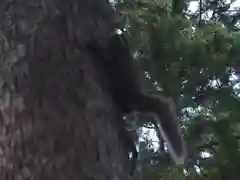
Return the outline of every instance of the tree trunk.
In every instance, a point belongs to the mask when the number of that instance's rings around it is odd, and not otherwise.
[[[102,61],[88,50],[87,45],[92,39],[104,47],[107,43],[107,37],[113,29],[113,13],[107,1],[103,0],[92,1],[76,0],[63,1],[59,0],[47,0],[16,1],[0,0],[0,21],[2,30],[0,34],[0,101],[1,114],[0,124],[0,180],[7,180],[82,180],[111,180],[115,179],[124,180],[128,179],[129,162],[127,154],[119,136],[121,129],[117,111],[105,86],[108,82],[104,72],[93,62]]]

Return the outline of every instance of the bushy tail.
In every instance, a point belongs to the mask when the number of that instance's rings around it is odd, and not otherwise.
[[[160,131],[161,135],[166,143],[167,143],[168,149],[172,158],[177,165],[179,165],[184,164],[187,154],[186,149],[186,145],[182,135],[179,122],[177,117],[177,113],[175,105],[172,99],[162,96],[154,96],[142,95],[144,96],[139,96],[138,100],[135,101],[139,103],[137,103],[135,109],[144,112],[151,112],[155,114],[156,116],[154,124],[156,127],[158,131]]]

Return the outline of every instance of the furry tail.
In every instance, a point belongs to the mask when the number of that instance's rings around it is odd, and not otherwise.
[[[155,114],[156,116],[154,123],[157,129],[157,131],[160,131],[161,135],[166,143],[167,143],[170,154],[175,163],[175,164],[179,165],[184,164],[187,154],[186,149],[186,145],[182,135],[179,122],[177,116],[177,112],[174,101],[173,100],[164,96],[155,96],[141,95],[143,96],[138,96],[137,102],[134,108],[134,109],[138,110],[142,112],[150,112]]]

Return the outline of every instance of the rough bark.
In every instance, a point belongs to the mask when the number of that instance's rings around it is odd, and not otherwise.
[[[0,108],[1,112],[0,127],[0,180],[7,180],[13,179],[20,180],[30,179],[35,180],[64,180],[68,179],[75,180],[95,179],[100,180],[127,179],[129,166],[128,158],[119,136],[120,128],[116,109],[105,87],[108,83],[104,72],[93,62],[102,61],[88,51],[86,44],[93,39],[103,46],[107,45],[107,37],[112,30],[113,15],[109,4],[104,0],[91,1],[75,0],[62,1],[58,0],[35,0],[17,1],[1,0],[0,5],[0,23],[2,30],[0,34]]]

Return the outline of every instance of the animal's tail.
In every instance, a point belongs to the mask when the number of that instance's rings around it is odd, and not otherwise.
[[[167,144],[168,145],[168,149],[172,158],[177,165],[179,165],[184,164],[187,154],[186,149],[186,145],[182,135],[179,122],[177,116],[177,111],[174,102],[169,98],[162,96],[152,96],[144,95],[139,98],[138,100],[139,104],[138,102],[136,109],[140,110],[141,111],[151,112],[157,115],[155,119],[155,125],[159,130],[161,134],[161,135]]]

